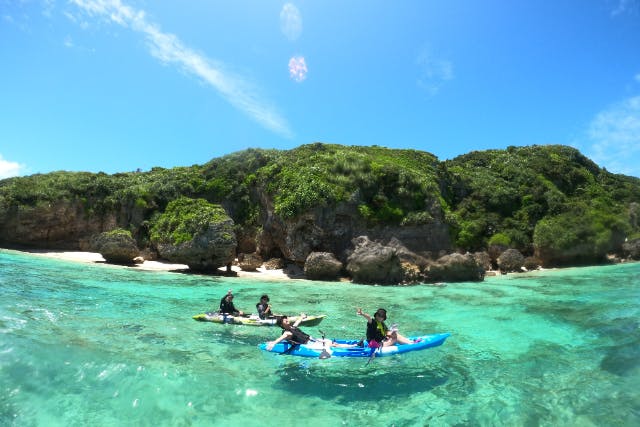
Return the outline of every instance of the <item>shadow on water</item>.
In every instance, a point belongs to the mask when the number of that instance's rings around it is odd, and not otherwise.
[[[605,355],[600,364],[601,369],[619,376],[624,376],[640,366],[640,323],[638,320],[629,318],[619,318],[611,321],[606,324],[600,324],[596,331],[602,336],[608,337],[614,340],[617,344],[607,347]]]
[[[328,364],[317,360],[306,360],[296,363],[288,363],[275,372],[279,380],[275,386],[285,391],[299,395],[310,395],[348,405],[356,401],[364,402],[403,398],[419,393],[432,392],[445,396],[449,400],[463,399],[474,391],[476,385],[463,361],[457,357],[447,356],[437,363],[432,363],[421,366],[410,366],[393,360],[374,360],[367,366],[367,359],[347,360],[337,360]]]
[[[614,345],[606,346],[601,349],[605,354],[600,364],[600,368],[615,375],[623,376],[640,366],[640,323],[636,318],[626,317],[621,317],[613,319],[602,317],[602,307],[585,301],[572,300],[570,301],[556,301],[551,304],[527,307],[526,312],[537,314],[558,319],[578,327],[583,330],[592,332],[608,342],[614,341]]]

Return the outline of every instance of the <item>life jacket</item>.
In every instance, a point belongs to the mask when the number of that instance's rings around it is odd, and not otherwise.
[[[367,329],[366,333],[367,337],[367,341],[373,340],[380,343],[386,338],[386,333],[388,329],[384,322],[380,322],[373,318],[372,321],[367,323]]]
[[[292,336],[286,340],[293,344],[305,344],[309,341],[310,337],[311,336],[307,334],[302,331],[296,327],[291,326],[293,327],[288,331],[291,332]]]
[[[260,319],[264,319],[267,317],[264,312],[266,309],[268,305],[269,304],[264,304],[260,302],[256,304],[256,309],[260,318]]]

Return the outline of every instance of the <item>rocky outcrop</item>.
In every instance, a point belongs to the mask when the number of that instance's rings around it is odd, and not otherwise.
[[[484,279],[484,270],[476,261],[473,255],[469,253],[463,255],[458,253],[443,256],[436,261],[430,264],[425,272],[425,277],[428,282],[448,281],[452,282],[461,281],[480,281]]]
[[[161,257],[175,263],[187,264],[190,269],[198,271],[214,271],[233,262],[236,243],[233,235],[229,234],[229,229],[232,228],[232,221],[220,224],[210,224],[207,228],[190,240],[186,242],[177,244],[167,243],[157,243],[158,252]]]
[[[535,257],[525,257],[523,265],[526,270],[530,271],[535,270],[540,268],[541,264],[540,260]]]
[[[355,283],[372,284],[397,284],[402,282],[403,276],[400,258],[399,258],[395,249],[370,240],[364,235],[353,240],[355,250],[348,258],[347,270]]]
[[[419,283],[424,282],[424,275],[421,268],[414,264],[409,262],[401,261],[402,277],[402,284],[415,284]]]
[[[101,233],[95,236],[91,240],[91,247],[94,252],[99,252],[108,263],[121,264],[131,264],[135,263],[134,259],[138,257],[140,253],[135,241],[132,237],[130,231],[121,229],[117,229],[110,231]]]
[[[343,266],[341,262],[337,260],[333,254],[328,252],[311,252],[307,258],[304,265],[304,272],[306,277],[311,280],[334,280],[338,279],[342,270]]]
[[[346,263],[352,249],[352,239],[356,236],[367,236],[372,240],[383,242],[390,246],[393,238],[401,241],[403,246],[415,253],[448,251],[452,248],[448,227],[441,219],[442,213],[438,212],[431,214],[436,218],[430,224],[414,225],[397,225],[371,226],[366,223],[358,211],[357,205],[353,203],[339,203],[333,207],[320,207],[291,219],[283,219],[274,213],[273,203],[264,192],[260,197],[264,215],[262,232],[258,236],[258,252],[269,257],[281,256],[288,260],[302,264],[311,252],[331,252],[342,262]]]
[[[499,256],[497,260],[498,266],[501,272],[520,272],[524,266],[524,262],[525,258],[518,250],[512,248],[506,250]]]
[[[492,265],[491,258],[490,254],[487,252],[481,251],[483,252],[476,252],[472,255],[476,261],[476,263],[486,271],[488,271],[492,269]]]
[[[622,244],[622,249],[624,256],[630,259],[635,260],[640,260],[640,238],[636,239],[633,239]]]
[[[264,268],[267,270],[273,270],[284,269],[285,265],[285,261],[281,258],[271,258],[263,263]]]
[[[262,257],[258,253],[252,253],[244,254],[242,253],[238,255],[238,260],[237,264],[240,269],[244,271],[255,271],[262,265],[263,261]]]
[[[498,244],[492,244],[487,247],[487,252],[489,256],[491,265],[494,266],[498,266],[498,259],[505,251],[509,249],[510,248],[506,245]]]
[[[0,242],[13,246],[15,245],[48,249],[90,250],[90,238],[96,234],[118,227],[115,213],[107,213],[97,214],[87,210],[78,202],[62,200],[58,202],[39,203],[34,206],[0,206]]]
[[[414,266],[415,268],[412,267],[411,270],[415,270],[422,271],[429,263],[428,259],[423,256],[416,253],[408,248],[400,239],[394,237],[385,245],[395,249],[397,255],[403,264],[410,265]],[[404,280],[406,281],[409,279],[405,276]]]
[[[170,203],[164,213],[160,216],[152,230],[152,241],[156,246],[160,256],[172,262],[186,264],[193,270],[202,271],[214,271],[223,266],[230,266],[234,260],[237,243],[234,231],[234,225],[233,221],[220,206],[211,204],[202,199],[196,199],[180,198]]]

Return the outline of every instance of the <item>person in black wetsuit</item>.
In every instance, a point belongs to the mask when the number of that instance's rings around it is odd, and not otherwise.
[[[230,289],[227,294],[221,299],[219,308],[219,312],[222,314],[238,315],[242,316],[243,312],[239,310],[234,306],[233,299],[234,297]]]
[[[260,300],[256,305],[257,312],[260,319],[265,319],[268,317],[272,317],[273,315],[272,311],[271,310],[271,306],[269,303],[269,298],[267,294],[261,296]]]
[[[281,327],[283,331],[282,335],[275,340],[267,343],[266,350],[271,351],[276,344],[284,340],[285,340],[292,344],[306,344],[310,341],[324,342],[328,347],[354,347],[354,345],[348,344],[342,344],[336,343],[328,339],[317,339],[312,337],[297,327],[306,316],[303,312],[300,315],[294,324],[290,323],[286,315],[277,317],[277,325]]]
[[[384,322],[387,318],[385,309],[380,308],[371,316],[363,312],[361,308],[357,308],[357,314],[367,318],[367,325],[366,336],[370,348],[376,348],[384,346],[389,346],[397,344],[410,344],[414,342],[398,333],[396,328],[389,329]]]
[[[277,325],[281,327],[283,331],[282,335],[275,340],[268,343],[266,349],[270,351],[275,345],[281,341],[286,340],[293,344],[306,344],[311,338],[310,336],[298,328],[298,326],[305,316],[303,312],[301,314],[293,325],[289,321],[287,316],[278,317],[277,321]]]

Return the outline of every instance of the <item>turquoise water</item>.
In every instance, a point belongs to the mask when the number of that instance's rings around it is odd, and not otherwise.
[[[0,426],[245,426],[388,426],[503,425],[640,426],[640,264],[573,269],[491,278],[481,283],[450,284],[445,287],[380,287],[295,280],[284,282],[139,271],[128,268],[60,261],[0,249]],[[234,289],[236,306],[249,311],[262,293],[268,293],[277,312],[328,314],[320,327],[304,328],[314,336],[324,329],[328,337],[362,338],[365,323],[354,312],[359,305],[371,313],[379,306],[388,308],[390,323],[397,322],[402,333],[451,332],[452,336],[441,347],[372,361],[338,359],[312,360],[269,354],[256,349],[258,343],[279,336],[278,329],[213,324],[191,320],[191,316],[214,307],[229,287]]]

